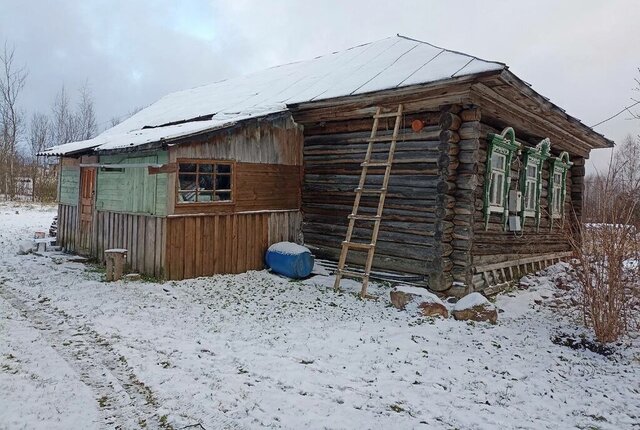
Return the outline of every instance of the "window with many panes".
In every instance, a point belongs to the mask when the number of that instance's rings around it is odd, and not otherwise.
[[[538,168],[537,160],[532,160],[526,167],[524,202],[524,207],[525,215],[534,216],[537,208]]]
[[[233,184],[232,163],[203,160],[178,160],[178,181],[177,200],[178,204],[231,202],[233,197]]]
[[[491,157],[491,175],[489,197],[489,203],[492,210],[502,211],[504,206],[504,188],[506,168],[506,155],[494,152]]]
[[[502,216],[503,225],[505,227],[508,213],[507,206],[507,197],[509,193],[510,185],[510,179],[512,159],[520,149],[520,145],[515,142],[515,132],[511,127],[507,127],[499,134],[488,133],[488,142],[485,179],[483,199],[484,211],[485,229],[488,229],[489,219],[492,213],[500,213]]]
[[[566,180],[567,174],[573,163],[569,160],[569,154],[564,150],[560,155],[552,160],[551,167],[551,173],[552,175],[549,182],[549,187],[548,191],[549,195],[549,211],[552,218],[562,218],[564,214],[564,206],[566,195]]]
[[[563,194],[562,190],[563,178],[563,173],[554,169],[552,184],[552,216],[555,218],[560,218],[561,216],[563,203]]]

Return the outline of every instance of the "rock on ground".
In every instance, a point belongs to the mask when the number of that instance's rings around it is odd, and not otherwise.
[[[486,321],[496,325],[498,315],[497,308],[491,303],[480,293],[474,292],[464,297],[456,303],[452,312],[453,316],[457,320]]]

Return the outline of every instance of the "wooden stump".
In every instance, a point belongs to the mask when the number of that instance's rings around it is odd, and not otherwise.
[[[126,249],[109,249],[105,250],[106,270],[106,281],[116,281],[123,277],[124,265],[126,259],[127,251]]]

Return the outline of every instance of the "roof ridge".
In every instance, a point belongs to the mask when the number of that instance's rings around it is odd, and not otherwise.
[[[402,38],[413,41],[425,44],[444,51],[453,53],[465,56],[477,60],[489,63],[499,64],[508,69],[508,64],[498,61],[492,60],[488,60],[472,55],[459,51],[449,49],[441,47],[425,41],[417,39],[402,35],[399,33],[397,33],[396,36]]]

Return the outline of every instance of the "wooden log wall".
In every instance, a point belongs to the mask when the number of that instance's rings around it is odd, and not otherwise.
[[[440,111],[437,106],[417,112],[409,112],[404,116],[389,184],[373,265],[374,270],[402,272],[428,276],[434,267],[443,266],[438,260],[442,257],[443,249],[440,245],[443,229],[440,222],[453,198],[444,195],[448,185],[443,182],[441,172],[449,168],[450,158],[441,141]],[[302,202],[304,217],[303,230],[305,243],[313,247],[317,256],[334,260],[338,259],[355,196],[354,190],[358,183],[373,122],[371,116],[354,118],[345,113],[346,119],[339,118],[333,121],[317,121],[305,122],[304,161],[304,176]],[[370,241],[373,222],[357,221],[352,240],[365,242]],[[379,196],[362,195],[360,214],[375,214]],[[384,172],[384,168],[370,168],[366,188],[380,188]],[[389,144],[375,143],[372,160],[381,161],[387,158]],[[391,136],[395,117],[380,121],[378,136]],[[361,265],[365,263],[366,253],[350,251],[347,263]],[[418,132],[411,130],[413,120],[423,121],[424,128]],[[398,107],[389,105],[389,111]],[[312,117],[302,116],[308,121]]]
[[[250,270],[260,270],[264,268],[264,256],[269,245],[279,241],[299,241],[301,218],[298,210],[287,212],[258,212],[170,217],[166,219],[167,227],[165,252],[166,256],[165,274],[167,279],[178,280],[224,273],[240,273]]]
[[[94,217],[91,255],[100,261],[104,263],[104,250],[118,248],[128,249],[126,264],[126,271],[139,273],[164,279],[166,228],[167,218],[133,214],[98,211]]]
[[[58,219],[57,223],[58,227],[57,234],[57,240],[56,242],[58,246],[62,246],[65,251],[70,252],[76,252],[77,247],[76,242],[78,238],[78,205],[72,205],[58,204]]]
[[[548,160],[543,163],[542,178],[542,190],[540,202],[541,210],[541,221],[538,229],[534,217],[526,217],[522,232],[507,232],[503,227],[502,215],[494,212],[490,215],[488,229],[485,229],[483,205],[483,198],[487,153],[487,134],[501,132],[478,120],[463,124],[460,131],[466,137],[478,141],[478,149],[472,161],[477,159],[477,185],[474,195],[474,208],[471,256],[474,269],[471,275],[471,287],[479,291],[487,286],[481,274],[475,268],[497,263],[526,258],[534,258],[538,255],[560,254],[571,250],[564,236],[563,223],[571,222],[573,210],[580,215],[582,208],[582,193],[584,170],[584,158],[571,156],[571,160],[575,163],[567,175],[564,221],[550,218],[548,214],[548,195],[550,176],[550,164]],[[511,166],[511,190],[517,189],[522,168],[522,157],[515,157]],[[552,156],[557,156],[560,150],[551,141]],[[534,146],[527,141],[526,145]]]

